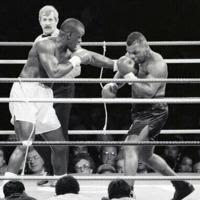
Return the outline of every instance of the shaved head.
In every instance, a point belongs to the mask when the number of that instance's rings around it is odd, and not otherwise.
[[[138,43],[142,44],[143,43],[147,43],[147,41],[145,37],[142,33],[138,32],[133,32],[129,34],[126,41],[127,45],[130,46],[134,43]]]
[[[77,30],[79,28],[85,29],[83,23],[78,20],[73,18],[69,18],[67,19],[61,24],[60,29],[65,32],[71,31],[69,32]]]

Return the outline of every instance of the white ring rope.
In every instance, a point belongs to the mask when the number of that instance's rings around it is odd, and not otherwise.
[[[131,180],[149,180],[153,181],[160,180],[158,181],[179,180],[200,180],[200,176],[199,175],[187,176],[122,176],[118,175],[112,176],[101,176],[95,175],[85,176],[79,176],[72,174],[76,179],[81,180],[114,180],[118,179]],[[6,179],[13,180],[22,180],[20,179],[27,180],[57,180],[61,178],[61,176],[31,176],[26,175],[24,176],[8,177],[4,176],[0,176],[0,180],[8,180]]]
[[[185,62],[185,64],[189,63],[191,64],[200,63],[200,59],[198,58],[194,58],[196,59],[164,59],[166,63],[171,64],[181,64],[179,63],[184,64]],[[25,64],[27,60],[23,60],[25,59],[22,60],[18,59],[17,60],[11,59],[13,60],[9,59],[1,59],[0,62],[0,64]]]
[[[123,98],[118,98],[114,99],[110,98],[48,98],[50,99],[44,98],[37,98],[29,99],[29,102],[34,102],[47,103],[51,102],[58,103],[63,103],[90,104],[110,103],[111,104],[150,104],[159,103],[178,104],[199,104],[200,102],[200,97],[191,97],[183,98],[185,97],[181,98],[161,98],[147,99]],[[25,102],[28,100],[24,98],[0,98],[0,103],[17,102]]]
[[[149,41],[148,44],[154,46],[191,46],[200,45],[200,41]],[[105,42],[106,46],[126,46],[126,42],[114,42],[110,41],[106,42],[105,41],[101,42],[83,42],[82,41],[81,46],[103,46]],[[0,46],[32,46],[33,44],[33,42],[17,42],[15,41],[11,42],[5,41],[7,42],[0,42]]]
[[[71,135],[100,135],[105,133],[106,131],[106,134],[115,135],[123,135],[128,133],[128,130],[95,130],[68,130],[68,134]],[[173,135],[182,134],[180,135],[189,134],[200,134],[200,129],[178,129],[180,130],[176,129],[174,130],[170,129],[172,130],[161,130],[160,134],[166,135],[165,134],[169,135]],[[15,134],[14,130],[0,130],[0,135],[10,135]]]
[[[64,145],[69,146],[77,146],[81,145],[92,146],[102,145],[103,146],[120,146],[125,145],[123,146],[138,145],[142,145],[153,146],[151,145],[162,146],[170,145],[177,146],[198,146],[200,145],[200,141],[33,141],[32,144],[34,146],[43,146],[56,145],[60,146]],[[23,141],[0,141],[0,145],[3,146],[10,146],[23,145]]]
[[[107,106],[105,102],[104,104],[104,111],[105,115],[104,122],[103,130],[106,131],[107,128],[108,118]],[[106,52],[106,43],[104,40],[103,49],[103,56],[105,56]],[[100,73],[100,81],[102,79],[103,75],[103,69],[104,69],[102,66]],[[102,90],[104,86],[103,85],[101,81],[100,83],[101,88]],[[105,131],[104,134],[106,133]]]
[[[57,83],[85,83],[83,84],[89,83],[87,84],[96,83],[111,83],[109,82],[118,83],[123,83],[128,82],[132,83],[137,82],[151,82],[155,83],[159,82],[168,83],[174,83],[172,84],[178,83],[189,84],[200,83],[200,78],[164,78],[144,79],[139,78],[137,79],[132,80],[128,79],[121,79],[103,78],[99,79],[95,78],[80,78],[70,79],[62,78],[64,79],[56,78],[20,78],[20,81],[19,78],[0,78],[0,83],[4,83],[23,82],[31,82],[50,83],[54,82]]]

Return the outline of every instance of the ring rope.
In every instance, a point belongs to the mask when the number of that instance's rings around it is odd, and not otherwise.
[[[183,63],[187,64],[185,63],[195,64],[200,63],[200,59],[198,58],[194,58],[196,59],[164,59],[165,62],[171,64],[182,64],[180,63],[185,64]],[[18,60],[14,59],[11,60],[7,59],[2,59],[1,61],[0,59],[0,64],[25,64],[27,60],[21,59],[23,60],[17,59]]]
[[[107,127],[108,119],[108,115],[106,103],[104,103],[104,110],[105,116],[103,130],[106,131]],[[106,52],[106,43],[104,40],[103,49],[103,56],[105,56]],[[100,81],[102,79],[103,73],[104,68],[102,67],[101,66],[100,77]],[[101,87],[102,90],[104,86],[103,86],[102,82],[99,83]]]
[[[149,41],[148,44],[154,46],[191,46],[200,45],[200,41]],[[0,46],[32,46],[33,44],[33,42],[20,42],[12,41],[14,42],[9,42],[5,41],[7,42],[0,42]],[[104,42],[83,42],[82,41],[81,46],[103,46],[104,44]],[[106,46],[126,46],[126,42],[112,42],[108,41],[107,43],[106,41]]]
[[[147,99],[137,98],[139,99],[129,98],[118,98],[114,99],[110,98],[48,98],[50,99],[44,98],[37,98],[29,99],[29,102],[34,102],[47,103],[51,102],[58,103],[63,103],[90,104],[108,103],[113,104],[134,104],[132,103],[139,104],[150,104],[159,103],[178,104],[199,104],[200,102],[200,98],[198,97],[188,97],[186,98],[161,98]],[[24,98],[0,98],[0,103],[17,102],[25,102],[28,100]]]
[[[80,176],[72,175],[78,180],[114,180],[118,179],[131,180],[148,180],[155,181],[160,180],[158,181],[179,180],[200,180],[200,176],[199,175],[187,176],[119,176],[121,175],[113,176],[100,176],[96,175],[84,176]],[[26,175],[24,176],[18,176],[12,177],[0,176],[0,180],[8,180],[6,179],[13,180],[22,180],[20,179],[27,180],[57,180],[62,177],[60,176],[31,176]]]
[[[59,145],[76,146],[82,145],[91,146],[95,146],[99,145],[106,146],[119,146],[126,145],[124,146],[137,145],[142,145],[153,146],[151,145],[162,146],[170,145],[177,146],[198,146],[200,145],[200,141],[33,141],[32,144],[34,146],[43,146],[56,145],[61,146]],[[0,145],[3,146],[10,146],[23,145],[23,141],[0,141]]]
[[[182,134],[180,135],[187,134],[200,134],[200,129],[191,129],[181,130],[183,129],[177,130],[179,129],[173,130],[174,129],[170,130],[161,130],[160,134],[168,134],[173,135]],[[104,134],[105,132],[104,130],[68,130],[68,134],[71,135],[97,135]],[[118,135],[127,134],[128,130],[106,130],[106,135],[107,134],[114,135]],[[8,135],[15,134],[14,130],[0,130],[0,135]]]
[[[23,82],[31,82],[50,83],[54,82],[57,83],[85,83],[83,84],[89,83],[87,84],[94,83],[108,83],[112,82],[115,83],[119,83],[132,82],[130,83],[139,82],[147,82],[158,83],[156,82],[171,83],[175,84],[178,83],[189,84],[200,83],[200,78],[160,78],[146,79],[142,79],[140,78],[132,80],[126,79],[121,79],[103,78],[99,79],[95,78],[80,78],[72,79],[62,78],[64,79],[56,78],[20,78],[20,81],[19,78],[0,78],[0,83],[4,83]]]

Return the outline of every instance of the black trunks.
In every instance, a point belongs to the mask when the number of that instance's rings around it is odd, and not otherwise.
[[[168,108],[167,104],[163,103],[160,103],[156,104],[137,104],[133,106],[132,111],[132,124],[128,132],[128,135],[139,135],[143,128],[148,125],[149,131],[149,140],[154,140],[156,137],[160,132],[160,131],[165,124],[167,120],[168,116]]]

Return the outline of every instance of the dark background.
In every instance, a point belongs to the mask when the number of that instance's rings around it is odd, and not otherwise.
[[[133,31],[140,31],[146,36],[148,41],[165,41],[200,40],[200,1],[198,0],[135,0],[125,0],[121,1],[113,0],[74,0],[70,1],[64,0],[51,1],[39,0],[10,0],[4,1],[2,0],[0,4],[0,41],[33,41],[42,32],[38,22],[38,12],[41,7],[48,4],[55,6],[59,13],[60,22],[58,28],[63,20],[69,17],[73,17],[82,21],[86,28],[86,33],[82,41],[125,41],[128,34]],[[200,128],[199,117],[199,104],[195,105],[170,105],[170,114],[169,119],[165,127],[167,129],[177,129]],[[152,49],[162,54],[163,58],[199,58],[200,50],[200,46],[187,46],[157,47],[153,46]],[[169,78],[200,78],[200,68],[199,64],[169,64]],[[200,90],[199,84],[167,84],[166,97],[182,97],[199,96]],[[26,59],[29,51],[30,47],[6,47],[0,46],[0,59]],[[95,84],[87,85],[77,84],[76,97],[100,97],[101,92],[100,86]],[[23,65],[10,65],[2,64],[0,67],[0,77],[17,77]],[[0,104],[0,130],[13,129],[9,122],[10,116],[7,104]],[[72,112],[72,116],[78,114],[81,118],[94,110],[96,105],[75,105]],[[125,47],[107,47],[106,56],[116,59],[125,53]],[[95,77],[99,78],[100,70],[89,66],[82,69],[81,77]],[[111,107],[113,112],[128,115],[130,106],[115,105]],[[0,97],[8,97],[11,85],[9,84],[0,84]],[[119,94],[119,96],[130,96],[130,89],[127,85]],[[101,53],[103,51],[102,47],[88,47],[88,49]],[[103,77],[112,77],[113,73],[108,70],[104,70]],[[97,106],[103,110],[103,106]]]

